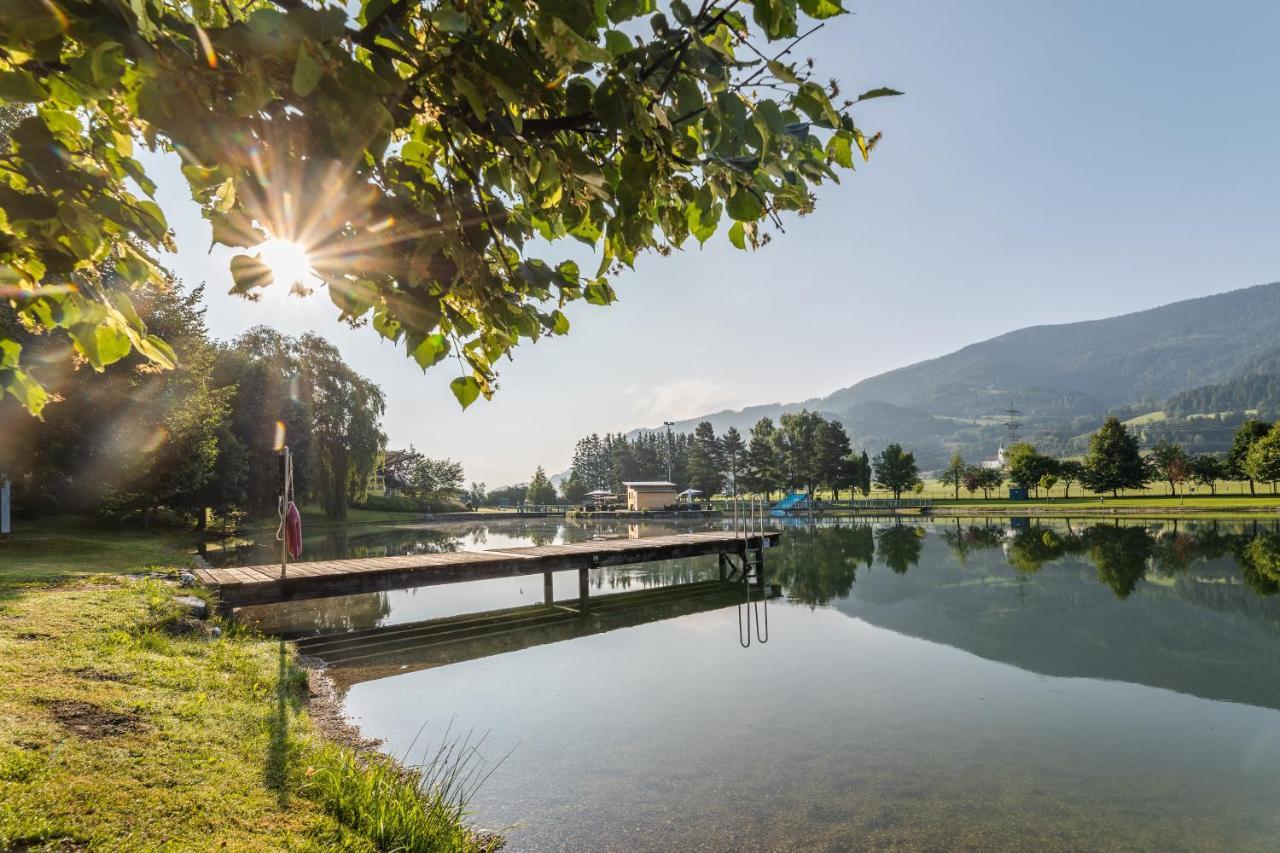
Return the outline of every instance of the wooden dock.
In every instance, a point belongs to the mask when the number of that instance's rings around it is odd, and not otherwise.
[[[581,607],[587,607],[587,572],[595,568],[719,554],[722,576],[736,555],[745,574],[750,555],[763,556],[764,550],[778,543],[782,532],[746,535],[740,532],[716,531],[631,539],[610,539],[485,551],[458,551],[375,558],[290,563],[283,578],[278,564],[194,570],[200,580],[218,591],[222,609],[250,605],[524,575],[545,574],[544,587],[550,602],[551,575],[558,571],[578,570]]]

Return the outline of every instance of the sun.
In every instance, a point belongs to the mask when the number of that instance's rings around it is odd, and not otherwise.
[[[305,246],[295,241],[273,238],[255,247],[262,261],[272,272],[274,283],[289,285],[293,291],[305,294],[317,280],[310,255]]]

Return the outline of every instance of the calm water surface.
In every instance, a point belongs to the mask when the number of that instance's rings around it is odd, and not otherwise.
[[[351,715],[368,736],[386,738],[386,751],[401,755],[452,728],[488,734],[483,753],[493,763],[509,753],[475,798],[476,822],[509,829],[511,850],[992,850],[1277,850],[1280,836],[1280,536],[1275,523],[1111,523],[966,519],[926,525],[840,521],[790,527],[766,564],[784,596],[766,604],[664,603],[605,621],[598,633],[570,637],[530,630],[454,650],[451,663],[415,649],[334,669]],[[432,587],[245,610],[245,618],[293,635],[393,625],[542,601],[540,576]],[[340,542],[308,543],[310,558],[506,546],[667,532],[667,528],[584,527],[547,520],[460,528],[354,529]],[[715,557],[593,572],[595,596],[694,582],[716,576]],[[564,572],[555,591],[564,599],[576,594],[576,576]],[[741,632],[751,609],[749,643]]]

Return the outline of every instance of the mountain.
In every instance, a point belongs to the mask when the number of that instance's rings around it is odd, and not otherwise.
[[[1165,413],[1170,416],[1220,412],[1255,412],[1272,417],[1280,404],[1280,348],[1262,356],[1226,382],[1204,385],[1173,395],[1164,406]]]
[[[958,449],[972,461],[992,453],[1007,431],[1000,414],[1009,407],[1019,409],[1023,436],[1050,453],[1079,453],[1084,439],[1109,411],[1126,417],[1159,411],[1167,398],[1194,389],[1255,376],[1259,365],[1277,361],[1276,329],[1280,327],[1280,282],[1173,303],[1106,319],[1018,329],[945,355],[874,376],[820,398],[721,411],[675,424],[677,430],[690,431],[701,420],[710,420],[718,432],[732,425],[744,433],[760,418],[808,408],[842,421],[856,445],[872,451],[893,440],[913,448],[923,468],[941,467],[952,449]]]

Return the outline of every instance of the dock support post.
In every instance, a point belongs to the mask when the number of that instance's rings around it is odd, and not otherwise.
[[[580,612],[584,613],[588,610],[589,602],[589,569],[584,567],[579,569],[579,604]]]
[[[727,558],[725,552],[718,552],[719,575],[720,581],[727,581],[728,577],[728,573]]]
[[[553,574],[550,572],[544,572],[544,602],[547,606],[554,604],[553,581]]]

